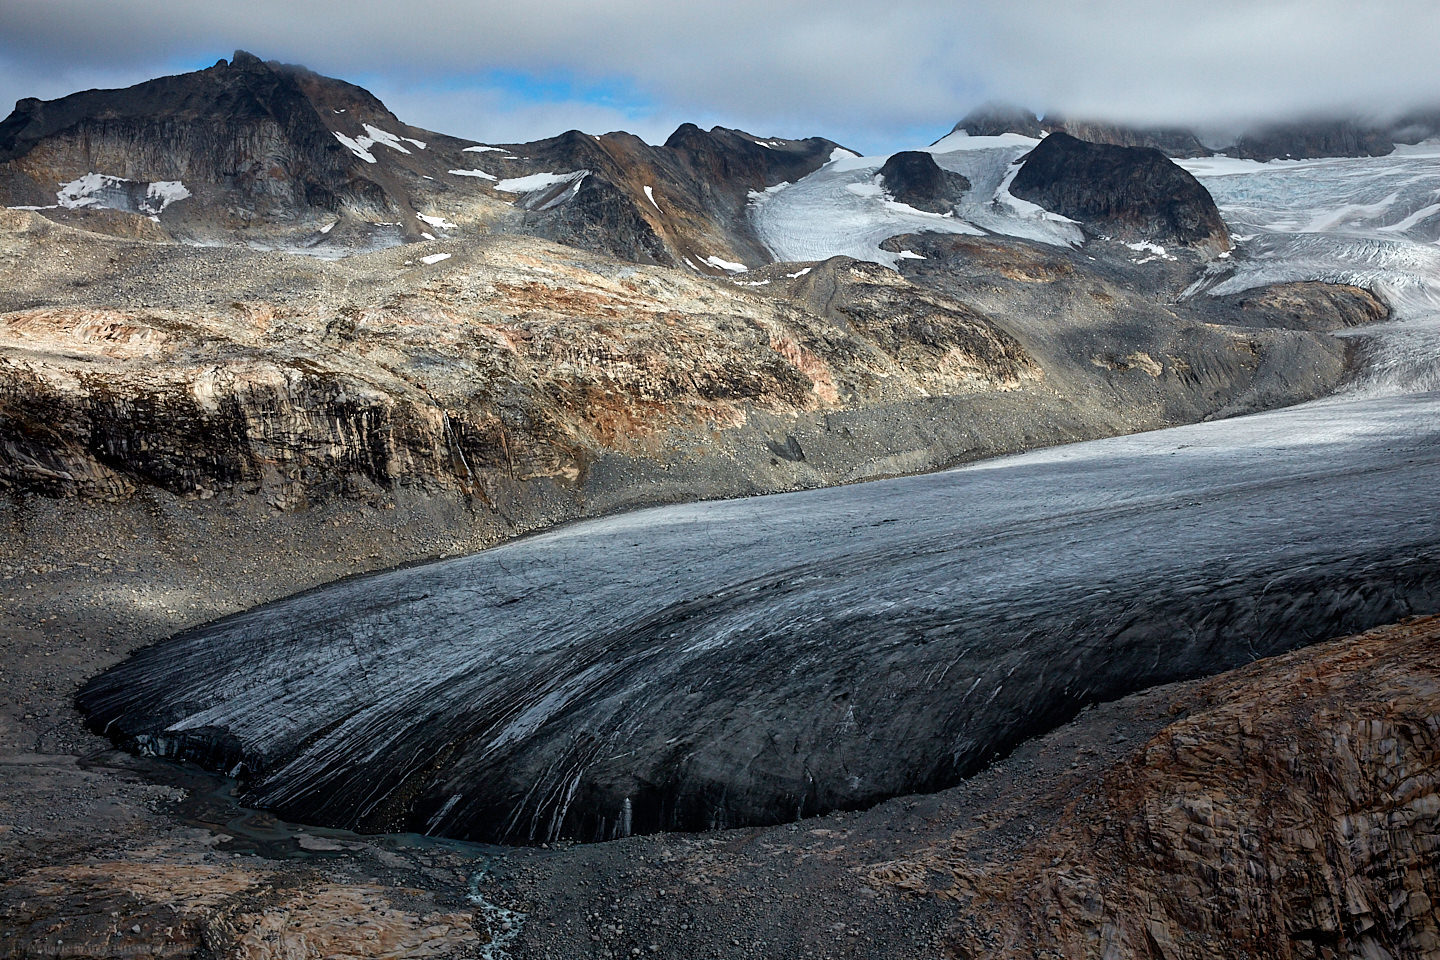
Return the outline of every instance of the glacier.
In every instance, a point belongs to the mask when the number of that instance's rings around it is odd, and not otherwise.
[[[338,583],[203,626],[146,649],[89,683],[79,698],[92,723],[129,747],[241,771],[245,800],[298,820],[369,830],[411,830],[507,843],[606,839],[636,832],[774,823],[951,784],[1090,704],[1155,684],[1210,674],[1306,643],[1440,608],[1440,272],[1432,206],[1440,192],[1437,158],[1420,151],[1385,158],[1247,166],[1194,161],[1241,244],[1235,256],[1215,262],[1187,295],[1208,296],[1281,280],[1324,279],[1375,287],[1394,303],[1393,322],[1343,334],[1361,338],[1369,365],[1341,394],[1286,410],[1026,453],[933,474],[769,497],[656,508],[575,524],[464,557]],[[771,248],[800,260],[866,248],[891,233],[927,228],[862,190],[880,163],[846,156],[755,203]],[[1023,143],[936,153],[993,201]],[[948,220],[956,231],[1002,222],[1067,243],[1068,225],[988,202]]]

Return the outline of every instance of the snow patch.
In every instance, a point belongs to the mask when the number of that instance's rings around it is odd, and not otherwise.
[[[456,225],[447,221],[443,216],[431,216],[423,214],[417,214],[417,218],[423,222],[433,227],[440,229],[456,229]]]
[[[332,231],[338,221],[334,221],[320,228],[319,232],[322,234],[327,234]]]
[[[705,263],[715,268],[721,269],[732,273],[739,273],[748,272],[748,267],[741,263],[726,261],[718,257],[712,255],[703,258],[701,262]]]
[[[834,162],[845,159],[859,159],[860,155],[845,148],[838,147],[833,150],[827,162]]]
[[[927,259],[926,257],[908,249],[902,249],[896,254],[899,259],[906,259],[923,260]]]
[[[475,145],[463,149],[463,152],[485,153],[486,152],[499,152],[509,155],[509,152],[499,147],[484,145]]]
[[[377,163],[376,159],[370,148],[376,145],[383,145],[408,155],[412,152],[402,144],[402,139],[414,144],[421,149],[426,149],[423,142],[396,136],[365,122],[363,126],[366,134],[355,139],[338,132],[334,132],[335,137],[359,158],[368,163]]]
[[[537,173],[526,176],[501,180],[497,182],[495,189],[504,192],[522,194],[546,189],[564,183],[573,183],[589,174],[588,170],[563,174],[548,172]]]
[[[160,181],[149,183],[146,192],[146,198],[143,204],[157,214],[173,203],[191,197],[191,193],[181,181]]]
[[[482,170],[476,169],[465,170],[461,169],[452,169],[447,172],[454,176],[471,177],[485,179],[491,181],[498,181],[498,177]]]
[[[813,267],[806,267],[794,273],[785,274],[787,278],[796,279],[804,276],[808,274],[812,271]]]
[[[1021,147],[1032,150],[1041,140],[1012,133],[1008,133],[995,136],[972,136],[962,130],[953,132],[930,146],[923,148],[924,152],[939,154],[954,152]]]
[[[421,263],[427,265],[432,265],[445,260],[451,258],[452,253],[438,253],[418,258]]]
[[[363,126],[367,136],[360,141],[368,148],[372,144],[387,146],[407,155],[412,152],[401,144],[401,138],[378,128],[366,122]],[[368,138],[369,143],[365,142]]]
[[[647,185],[643,187],[645,195],[649,201],[656,210],[661,211],[655,199],[652,187]]]
[[[181,181],[161,181],[145,183],[92,172],[71,182],[62,184],[57,192],[57,206],[69,209],[95,208],[121,210],[157,216],[172,203],[191,197],[191,193]]]
[[[337,131],[334,135],[338,141],[351,150],[353,154],[365,162],[373,164],[377,162],[376,158],[366,149],[370,145],[367,141],[363,146],[361,141],[353,139]]]
[[[1125,243],[1124,246],[1131,250],[1142,253],[1152,254],[1142,259],[1136,259],[1131,262],[1142,264],[1158,260],[1174,261],[1179,258],[1168,254],[1165,247],[1148,241],[1140,241],[1131,243]]]

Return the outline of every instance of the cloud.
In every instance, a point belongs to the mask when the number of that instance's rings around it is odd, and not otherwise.
[[[1211,125],[1314,112],[1387,111],[1440,99],[1440,61],[1430,48],[1440,32],[1440,7],[1431,0],[1378,0],[1367,5],[1333,0],[1210,0],[1206,4],[1123,0],[893,2],[736,0],[723,6],[635,0],[549,0],[544,6],[463,0],[417,0],[402,6],[376,0],[252,0],[244,5],[168,0],[7,0],[0,8],[0,96],[53,95],[84,77],[137,78],[210,61],[238,47],[349,79],[366,78],[406,119],[429,127],[449,118],[473,131],[531,130],[632,123],[652,139],[682,120],[723,122],[769,135],[823,134],[868,150],[901,145],[924,133],[934,139],[979,101],[1001,98],[1079,116]],[[560,93],[495,82],[495,76],[572,77],[574,90]],[[603,95],[618,89],[623,103]]]

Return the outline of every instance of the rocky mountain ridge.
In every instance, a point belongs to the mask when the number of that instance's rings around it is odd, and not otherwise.
[[[203,71],[150,81],[127,89],[86,91],[53,101],[23,100],[0,126],[0,200],[88,228],[205,243],[233,242],[334,256],[433,237],[504,232],[545,237],[636,262],[675,266],[687,262],[699,273],[721,274],[769,259],[744,217],[749,194],[815,170],[842,148],[827,139],[763,140],[740,131],[682,126],[659,148],[623,132],[594,136],[574,131],[530,144],[480,145],[406,125],[361,87],[241,52]]]

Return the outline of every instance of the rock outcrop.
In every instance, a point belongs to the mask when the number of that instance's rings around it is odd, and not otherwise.
[[[1171,158],[1184,158],[1206,156],[1213,152],[1202,143],[1193,131],[1179,127],[1139,127],[1109,122],[1076,120],[1053,114],[1046,114],[1040,122],[1042,129],[1048,133],[1063,132],[1085,141],[1131,147],[1145,147],[1157,149]]]
[[[148,229],[160,237],[206,243],[229,242],[337,255],[431,238],[522,232],[635,262],[690,267],[714,275],[769,262],[769,254],[753,234],[745,214],[750,192],[798,179],[829,161],[840,145],[824,139],[766,139],[718,127],[706,133],[687,123],[659,148],[623,132],[594,136],[576,131],[528,144],[480,145],[407,126],[363,88],[240,52],[208,69],[114,90],[88,91],[53,101],[23,100],[0,126],[0,203],[35,208],[63,223],[125,235]],[[91,215],[102,208],[113,215],[101,222]]]
[[[370,94],[356,86],[237,51],[233,59],[198,72],[149,81],[123,90],[90,90],[53,101],[23,100],[0,126],[0,180],[10,203],[66,208],[109,207],[156,216],[175,232],[202,238],[254,230],[257,236],[282,235],[306,239],[343,213],[359,223],[402,218],[402,231],[416,237],[423,228],[399,182],[361,146],[363,142],[395,155],[418,153],[430,134],[404,125]],[[116,188],[129,195],[149,193],[157,201],[148,207],[116,194]]]
[[[1033,111],[1005,103],[988,103],[974,109],[955,125],[951,132],[964,132],[971,136],[996,136],[1012,133],[1027,137],[1038,138],[1044,135],[1039,119]]]
[[[885,189],[896,201],[923,211],[942,214],[950,212],[970,187],[970,182],[962,175],[939,167],[931,154],[920,151],[901,151],[889,157],[879,171]]]
[[[1013,195],[1085,224],[1092,231],[1129,240],[1196,247],[1218,252],[1231,248],[1229,233],[1209,192],[1190,174],[1156,149],[1088,143],[1061,132],[1047,136],[1026,158],[1009,189]]]
[[[1057,825],[1018,854],[985,862],[965,857],[966,830],[913,862],[889,864],[880,873],[891,881],[925,884],[960,907],[950,945],[959,956],[1101,958],[1209,958],[1434,957],[1440,949],[1440,863],[1434,854],[1440,834],[1440,675],[1433,652],[1440,633],[1433,618],[1267,660],[1173,695],[1179,718],[1067,804]]]
[[[1392,133],[1381,127],[1356,120],[1316,120],[1274,124],[1248,131],[1223,152],[1236,157],[1264,162],[1276,159],[1306,159],[1332,157],[1361,157],[1386,155],[1393,151],[1395,143]]]

